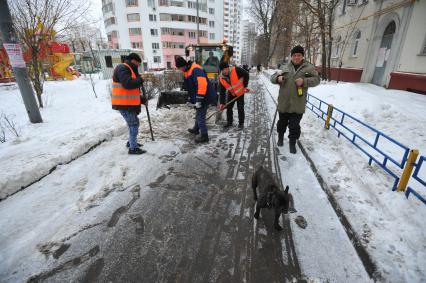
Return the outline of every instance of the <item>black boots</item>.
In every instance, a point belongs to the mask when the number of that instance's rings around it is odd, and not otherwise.
[[[283,143],[284,133],[280,134],[279,132],[278,135],[278,139],[277,146],[282,147],[283,145]]]
[[[204,143],[209,142],[209,139],[208,134],[202,134],[198,136],[197,136],[194,141],[196,142],[194,143]]]
[[[233,125],[232,122],[227,122],[223,127],[226,129],[232,126]]]
[[[129,148],[130,146],[130,144],[127,140],[126,147]],[[138,143],[137,144],[138,147],[142,147],[142,145]]]
[[[199,134],[199,130],[198,129],[190,128],[188,130],[189,133],[197,135]]]
[[[289,145],[289,149],[290,153],[295,154],[297,152],[296,147],[296,139],[290,139]]]
[[[133,149],[129,149],[128,154],[133,155],[139,155],[147,152],[145,151],[147,150],[145,150],[138,148],[134,148],[136,149],[131,150]]]

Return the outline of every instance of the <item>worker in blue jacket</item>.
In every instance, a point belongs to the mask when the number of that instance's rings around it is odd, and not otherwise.
[[[205,72],[200,65],[197,64],[190,61],[187,62],[183,57],[177,56],[175,59],[175,66],[184,73],[184,88],[188,91],[190,103],[195,104],[196,112],[195,123],[193,128],[188,129],[188,132],[196,135],[201,134],[195,138],[195,143],[205,143],[209,141],[208,133],[206,125],[206,115],[209,104],[215,104],[217,100],[217,95],[213,85],[209,81]]]

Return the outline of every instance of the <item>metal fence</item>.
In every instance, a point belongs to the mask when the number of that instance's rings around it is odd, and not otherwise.
[[[418,162],[414,165],[416,169],[415,170],[412,176],[412,178],[420,184],[425,188],[426,188],[426,180],[421,176],[420,172],[426,172],[426,168],[422,167],[423,164],[426,164],[425,159],[426,161],[426,156],[420,156]],[[413,188],[410,186],[408,186],[406,191],[405,192],[406,197],[408,198],[408,197],[411,193],[416,196],[419,200],[426,204],[426,199],[421,195]]]
[[[374,162],[394,178],[392,190],[396,190],[401,178],[401,173],[406,166],[410,151],[408,147],[404,145],[380,131],[363,122],[349,114],[341,110],[308,93],[306,107],[313,112],[320,118],[325,121],[325,127],[329,129],[330,125],[337,133],[338,137],[343,136],[369,158],[370,165]],[[422,167],[426,158],[422,155],[417,163],[410,164],[411,168],[416,168],[412,176],[413,179],[426,188],[426,181],[421,177]],[[422,197],[420,193],[410,185],[405,192],[407,199],[410,194],[414,195],[426,205],[426,200]]]

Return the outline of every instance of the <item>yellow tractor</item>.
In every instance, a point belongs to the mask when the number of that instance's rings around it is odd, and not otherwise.
[[[202,66],[206,73],[208,78],[217,84],[217,78],[219,74],[219,63],[223,61],[229,62],[233,54],[233,46],[227,45],[226,41],[219,44],[207,43],[190,45],[185,48],[185,53],[186,57],[192,61],[194,61],[201,66]]]
[[[185,48],[185,55],[187,60],[190,60],[202,66],[206,73],[209,80],[215,86],[216,92],[218,89],[219,63],[223,61],[229,63],[233,55],[233,47],[227,44],[225,40],[223,42],[214,44],[210,43],[195,44],[189,45]],[[183,104],[187,102],[188,93],[185,91],[173,91],[162,91],[157,102],[157,108],[166,107],[172,104]],[[216,121],[220,120],[220,114],[217,115]]]

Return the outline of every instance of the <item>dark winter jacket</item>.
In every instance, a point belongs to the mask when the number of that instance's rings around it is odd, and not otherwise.
[[[143,79],[139,75],[137,66],[128,61],[124,62],[133,68],[132,69],[136,76],[136,79],[132,79],[131,72],[128,67],[123,64],[117,65],[114,70],[113,77],[113,82],[119,82],[126,89],[131,89],[138,88],[142,87]],[[130,106],[114,105],[111,107],[115,110],[126,110],[135,112],[140,113],[141,111],[141,106]]]
[[[245,88],[248,86],[249,80],[249,73],[244,69],[239,67],[235,67],[236,69],[237,75],[239,79],[242,78],[243,78],[243,84]],[[219,83],[220,102],[221,104],[225,104],[226,102],[226,88],[224,87]],[[228,80],[228,83],[230,83],[229,75],[228,77],[224,76],[224,78]]]
[[[292,62],[285,64],[280,67],[280,71],[271,76],[271,82],[280,85],[278,101],[278,111],[281,113],[291,113],[304,114],[307,100],[307,95],[308,87],[316,87],[320,82],[320,78],[313,65],[307,61],[303,61],[296,71]],[[303,92],[301,96],[298,95],[297,87],[295,81],[297,78],[303,78],[304,82],[302,88]],[[284,81],[280,84],[276,81],[280,75],[284,75]]]
[[[204,70],[198,65],[197,67],[191,68],[194,63],[188,61],[188,65],[184,74],[184,89],[188,91],[189,97],[189,102],[194,103],[199,101],[203,103],[203,105],[215,104],[217,100],[217,95],[214,87],[212,83],[208,79],[206,74]],[[207,86],[204,84],[207,83]]]

